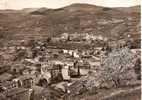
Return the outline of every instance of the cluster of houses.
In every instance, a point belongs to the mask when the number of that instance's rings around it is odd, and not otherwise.
[[[99,53],[100,49],[89,50],[68,49],[64,48],[60,49],[59,48],[55,48],[55,46],[48,46],[48,44],[44,42],[40,41],[34,41],[33,44],[30,42],[32,44],[23,43],[25,42],[24,40],[19,42],[14,43],[13,41],[9,44],[1,49],[0,59],[2,63],[1,62],[0,71],[0,95],[2,95],[8,100],[16,100],[17,97],[18,99],[19,100],[29,100],[32,98],[34,98],[33,100],[37,100],[34,97],[37,97],[37,95],[42,95],[41,99],[38,100],[45,100],[45,98],[48,98],[46,93],[41,94],[42,92],[47,91],[48,91],[50,96],[49,97],[53,95],[53,93],[50,93],[49,91],[55,92],[61,89],[61,90],[63,90],[58,93],[62,92],[66,93],[66,87],[68,83],[69,82],[73,81],[77,78],[87,75],[88,73],[91,69],[92,68],[96,67],[96,63],[95,65],[94,62],[99,63],[98,65],[99,67],[100,58]],[[37,89],[41,89],[41,93],[36,93],[40,90]],[[64,83],[61,85],[57,84],[59,83]],[[10,44],[15,43],[12,45]]]
[[[108,38],[101,35],[96,35],[89,33],[81,33],[81,34],[76,32],[74,33],[69,33],[71,34],[67,33],[64,33],[59,36],[55,37],[52,38],[51,41],[56,42],[60,42],[60,41],[64,42],[68,41],[69,43],[69,41],[76,42],[88,42],[86,43],[93,41],[107,41],[108,39]]]
[[[0,100],[1,100],[1,98],[6,98],[3,100],[51,100],[48,98],[57,98],[54,100],[57,100],[65,94],[69,92],[68,87],[72,86],[70,84],[75,82],[82,77],[87,76],[90,71],[97,70],[101,65],[101,61],[102,63],[103,56],[107,54],[106,50],[110,50],[107,46],[103,47],[94,47],[86,49],[61,48],[57,48],[55,45],[51,46],[49,44],[46,40],[44,41],[32,41],[28,42],[23,40],[21,41],[13,42],[13,41],[0,49],[0,63],[1,61],[0,69]],[[64,41],[68,40],[71,41],[75,41],[73,40],[79,38],[86,41],[93,40],[100,40],[107,41],[107,38],[104,38],[100,36],[96,36],[88,34],[87,33],[82,35],[80,34],[69,34],[65,33],[61,35],[60,39]],[[84,85],[77,85],[80,87],[78,88],[84,87]],[[119,41],[122,42],[119,44],[123,45],[123,41]],[[54,42],[54,38],[52,38],[51,41],[53,40]],[[75,83],[77,84],[82,84],[80,83]],[[52,95],[55,94],[57,95]]]

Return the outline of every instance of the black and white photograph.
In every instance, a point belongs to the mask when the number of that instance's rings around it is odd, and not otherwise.
[[[0,0],[0,100],[141,100],[141,27],[141,0]]]

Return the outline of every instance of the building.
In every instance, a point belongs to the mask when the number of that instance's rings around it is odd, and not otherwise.
[[[64,66],[64,69],[63,67],[62,72],[63,80],[68,80],[66,81],[70,80],[71,76],[70,78],[69,71],[69,66]]]
[[[12,81],[8,81],[0,83],[0,90],[1,92],[5,91],[9,89],[16,88],[17,87],[18,89],[18,84]]]
[[[2,94],[6,96],[7,100],[30,100],[31,93],[32,93],[31,89],[19,88],[11,88],[13,89],[9,89],[2,93]]]
[[[17,82],[18,86],[18,87],[27,88],[31,88],[35,83],[35,77],[32,75],[25,75],[21,76],[13,80],[15,82]]]
[[[53,63],[51,60],[50,64],[47,64],[43,66],[42,64],[41,68],[40,72],[41,70],[40,74],[41,72],[41,79],[39,80],[39,84],[41,84],[43,85],[41,86],[43,86],[45,84],[56,83],[57,82],[63,81],[62,71],[62,67],[63,67],[62,63],[57,61],[53,61]],[[44,84],[43,84],[42,83],[44,82]],[[46,81],[46,83],[45,82]]]

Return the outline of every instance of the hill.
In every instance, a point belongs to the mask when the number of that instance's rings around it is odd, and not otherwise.
[[[140,6],[131,7],[127,8],[113,8],[101,7],[93,5],[87,4],[74,4],[58,9],[39,8],[29,9],[24,9],[20,11],[8,10],[9,11],[3,10],[0,11],[0,39],[20,39],[36,37],[50,37],[57,36],[65,32],[69,33],[76,33],[74,32],[81,33],[92,33],[98,35],[98,34],[104,36],[118,39],[118,38],[122,37],[126,37],[129,34],[138,35],[139,38],[140,34]]]

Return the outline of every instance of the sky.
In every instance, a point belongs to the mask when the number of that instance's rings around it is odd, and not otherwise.
[[[69,5],[73,3],[85,3],[97,5],[101,6],[112,7],[125,7],[134,6],[140,4],[140,0],[0,0],[0,9],[16,9],[31,8],[37,8],[41,7],[54,8],[58,8],[63,7]]]

